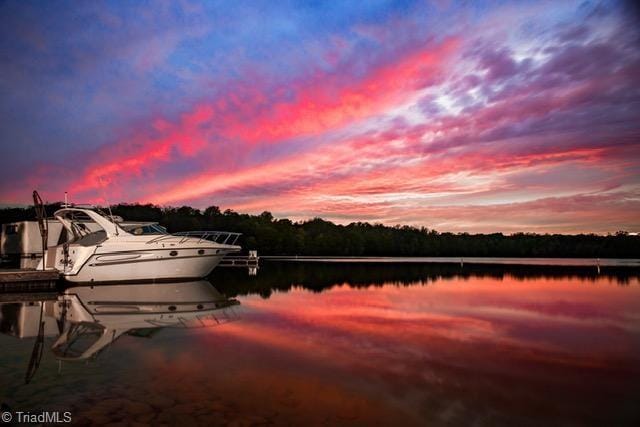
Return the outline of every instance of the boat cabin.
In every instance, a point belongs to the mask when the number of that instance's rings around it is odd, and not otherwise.
[[[38,221],[21,221],[2,225],[2,234],[0,238],[0,256],[4,264],[23,269],[32,269],[36,268],[42,257],[43,248]],[[106,235],[103,227],[93,219],[79,212],[74,212],[72,220],[68,222],[68,229],[59,218],[48,218],[48,227],[47,249],[72,241],[77,242],[81,239],[86,239],[86,243],[104,239]],[[123,221],[121,217],[114,216],[117,226],[127,232],[135,235],[152,234],[167,234],[167,230],[156,222]]]

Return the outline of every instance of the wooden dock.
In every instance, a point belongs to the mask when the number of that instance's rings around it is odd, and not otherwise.
[[[0,269],[0,292],[38,292],[55,290],[60,275],[58,271],[52,270],[46,270],[6,269]]]

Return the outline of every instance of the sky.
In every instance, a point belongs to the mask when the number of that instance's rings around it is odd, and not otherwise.
[[[272,212],[275,217],[299,220],[318,217],[344,224],[356,221],[423,226],[440,231],[481,232],[607,233],[622,230],[640,232],[640,10],[631,3],[606,2],[398,1],[375,0],[363,2],[174,1],[122,2],[2,1],[0,10],[0,206],[28,204],[34,188],[48,201],[63,200],[65,190],[75,203],[135,202],[204,208],[211,205],[246,213]]]

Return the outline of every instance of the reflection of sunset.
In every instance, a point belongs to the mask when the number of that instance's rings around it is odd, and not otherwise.
[[[71,408],[79,424],[133,421],[144,424],[195,425],[464,425],[475,422],[481,425],[633,425],[639,411],[633,398],[640,393],[640,283],[636,272],[616,271],[597,276],[589,270],[509,269],[387,267],[386,282],[379,268],[366,275],[352,267],[308,266],[304,269],[271,266],[253,278],[238,270],[228,273],[244,279],[228,280],[227,290],[236,290],[241,305],[231,308],[234,321],[200,329],[163,329],[123,336],[89,365],[64,363],[61,370],[55,359],[46,355],[34,383],[42,388],[24,387],[23,370],[33,342],[0,334],[0,374],[5,380],[0,387],[15,408],[29,408],[48,402],[51,406]],[[253,285],[257,291],[272,290],[267,299],[249,290]]]
[[[348,354],[358,360],[357,349],[346,352],[340,346],[350,347],[352,339],[390,342],[385,347],[392,348],[398,341],[416,351],[429,348],[431,339],[446,340],[457,344],[496,343],[514,351],[521,347],[549,353],[579,353],[588,358],[599,359],[626,353],[635,348],[640,351],[639,343],[624,337],[639,333],[637,309],[640,292],[636,278],[627,289],[603,279],[594,283],[551,280],[521,281],[512,279],[498,280],[484,278],[471,281],[455,280],[423,286],[397,287],[388,285],[379,289],[362,291],[343,286],[319,295],[300,291],[272,296],[268,301],[250,297],[242,305],[251,310],[250,318],[256,317],[256,327],[246,328],[244,322],[215,332],[226,334],[291,351],[312,353],[318,349],[307,348],[310,336],[314,336],[312,343],[331,341],[337,354]],[[619,334],[609,335],[611,328],[619,330]],[[436,354],[444,349],[430,349],[429,353]],[[551,333],[543,339],[545,330]],[[588,343],[600,343],[592,347]]]
[[[609,409],[619,403],[602,397],[603,389],[613,394],[630,392],[634,386],[630,379],[639,377],[640,345],[637,308],[640,301],[640,282],[635,278],[625,287],[607,279],[588,280],[562,279],[518,280],[506,275],[503,280],[487,278],[441,280],[425,285],[403,286],[387,285],[375,288],[355,289],[343,284],[318,294],[302,290],[273,294],[267,300],[254,296],[241,298],[241,320],[198,333],[196,349],[145,356],[146,349],[139,349],[152,368],[161,372],[156,392],[177,386],[188,390],[226,390],[249,408],[282,407],[289,414],[305,412],[310,419],[321,419],[320,413],[349,412],[355,421],[370,419],[371,410],[411,422],[441,420],[445,411],[423,412],[406,404],[462,399],[461,411],[481,411],[488,406],[525,415],[539,404],[542,411],[554,411],[549,404],[571,392],[573,397],[560,412],[578,417],[597,401]],[[549,382],[554,384],[553,390],[541,391]],[[201,383],[192,383],[191,377],[201,377]],[[285,401],[297,409],[289,413]],[[210,357],[215,367],[206,368]]]

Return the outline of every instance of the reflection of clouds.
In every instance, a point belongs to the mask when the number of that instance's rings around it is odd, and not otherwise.
[[[174,419],[183,412],[197,415],[227,412],[222,415],[232,419],[254,418],[254,423],[266,418],[278,424],[308,424],[310,419],[316,423],[331,419],[331,424],[357,421],[367,425],[377,422],[392,426],[394,420],[403,419],[411,422],[412,416],[399,410],[379,395],[355,388],[336,377],[331,360],[334,354],[325,343],[315,343],[308,337],[270,326],[266,327],[253,323],[248,327],[242,327],[239,322],[226,324],[219,328],[201,331],[196,341],[180,348],[181,339],[170,339],[172,347],[153,348],[143,347],[138,349],[140,359],[153,375],[146,388],[150,393],[149,402],[168,397],[176,404],[176,408],[168,407],[165,411],[174,412]]]
[[[139,348],[139,356],[154,373],[153,393],[183,393],[200,408],[210,406],[212,397],[222,393],[239,407],[252,413],[275,412],[291,420],[304,414],[315,419],[322,410],[342,415],[334,420],[365,419],[372,414],[382,419],[392,413],[399,420],[409,420],[410,413],[422,422],[442,423],[457,416],[465,420],[496,412],[513,419],[529,420],[552,415],[564,420],[599,410],[611,413],[623,400],[611,398],[622,391],[628,392],[638,377],[638,336],[636,311],[640,297],[640,286],[618,287],[614,282],[601,278],[589,283],[576,279],[515,280],[508,276],[501,279],[481,278],[437,281],[427,286],[398,287],[390,285],[362,290],[340,285],[319,294],[296,289],[286,293],[274,293],[267,301],[256,296],[242,297],[242,320],[194,334],[187,347],[177,335],[169,336],[163,347]]]
[[[610,355],[623,355],[634,349],[632,337],[639,332],[634,314],[635,306],[640,295],[636,287],[620,288],[604,280],[588,286],[577,282],[545,280],[528,282],[508,280],[476,279],[472,284],[459,280],[429,286],[399,288],[392,286],[361,291],[342,286],[321,294],[296,291],[272,296],[268,301],[250,297],[243,301],[252,323],[259,323],[255,330],[244,322],[224,331],[263,344],[301,353],[321,351],[312,347],[318,342],[333,341],[327,352],[334,349],[337,354],[350,354],[358,361],[357,349],[350,349],[351,340],[375,343],[380,348],[391,348],[397,345],[418,352],[424,350],[435,357],[446,349],[430,347],[432,339],[447,345],[483,346],[492,343],[507,350],[523,349],[562,354],[570,361],[576,352],[585,357],[601,358]]]

